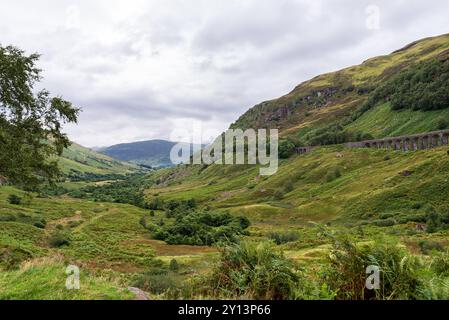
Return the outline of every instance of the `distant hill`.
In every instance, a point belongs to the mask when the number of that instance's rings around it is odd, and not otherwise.
[[[100,149],[99,152],[118,160],[130,162],[132,163],[154,167],[167,167],[172,166],[172,162],[170,160],[170,152],[173,146],[176,145],[176,142],[161,140],[150,140],[146,141],[142,141],[115,145]]]
[[[69,148],[65,149],[59,160],[59,165],[64,174],[69,175],[77,174],[82,175],[86,174],[109,175],[114,174],[123,175],[131,173],[137,170],[137,167],[132,164],[119,161],[105,155],[84,147],[73,142]]]

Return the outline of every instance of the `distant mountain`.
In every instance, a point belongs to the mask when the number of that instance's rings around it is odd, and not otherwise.
[[[177,144],[176,142],[161,140],[150,140],[148,141],[143,141],[114,145],[109,147],[98,149],[97,150],[102,153],[115,159],[132,163],[154,167],[165,167],[172,166],[172,162],[170,160],[170,152],[173,146]]]

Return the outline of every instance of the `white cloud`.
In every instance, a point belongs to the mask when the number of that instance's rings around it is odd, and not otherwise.
[[[414,40],[447,32],[447,15],[449,3],[443,0],[372,1],[364,0],[250,0],[242,1],[178,0],[156,1],[92,0],[70,1],[44,0],[0,0],[0,32],[2,45],[13,44],[31,52],[42,53],[41,66],[45,71],[43,85],[55,94],[60,94],[84,108],[78,126],[69,125],[66,129],[73,140],[88,146],[108,145],[115,143],[154,138],[168,138],[172,129],[190,125],[193,120],[202,120],[206,129],[223,130],[241,114],[256,103],[285,94],[300,82],[316,75],[358,63],[370,57],[391,52]],[[379,28],[366,28],[368,6],[379,6]]]

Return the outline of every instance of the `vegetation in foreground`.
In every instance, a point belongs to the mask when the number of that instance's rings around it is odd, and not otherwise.
[[[320,299],[448,299],[448,217],[449,207],[447,199],[449,158],[446,147],[409,153],[380,150],[347,150],[340,146],[321,147],[304,156],[284,155],[277,175],[261,178],[255,166],[184,166],[137,175],[128,175],[135,171],[72,145],[70,158],[61,158],[66,179],[59,186],[63,191],[29,193],[9,185],[0,187],[0,299],[131,299],[127,286],[139,287],[155,299],[173,298]],[[283,126],[282,134],[289,138],[283,151],[310,140],[297,141],[294,136],[340,143],[355,133],[357,139],[426,131],[444,127],[448,109],[431,106],[395,106],[388,96],[383,95],[362,113],[353,118],[354,112],[375,90],[381,82],[407,67],[419,66],[397,76],[413,79],[408,88],[393,80],[386,85],[401,86],[401,95],[417,87],[446,82],[445,67],[416,63],[447,55],[447,36],[426,40],[386,57],[380,57],[334,74],[321,76],[300,86],[288,96],[253,110],[239,120],[236,125],[263,124],[266,119],[272,119],[272,124]],[[65,288],[65,267],[71,263],[82,269],[82,291],[69,292]],[[366,268],[369,264],[380,267],[381,285],[378,291],[365,290]],[[46,166],[37,159],[23,164],[27,169],[19,180],[31,179],[38,184],[35,173]],[[308,96],[310,104],[283,120],[277,106],[301,106]],[[1,174],[8,178],[17,168],[16,163],[4,163]],[[426,77],[436,68],[443,70],[441,79]],[[56,108],[71,105],[56,100]],[[10,123],[5,125],[7,137],[12,131]],[[350,122],[340,123],[349,116]]]

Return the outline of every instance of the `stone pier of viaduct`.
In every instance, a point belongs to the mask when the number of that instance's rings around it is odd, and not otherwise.
[[[350,142],[345,144],[345,147],[350,148],[369,148],[388,149],[402,151],[414,151],[434,148],[449,144],[449,130],[440,130],[442,131],[437,131],[420,134],[394,137],[390,137],[382,139],[369,140],[357,142]],[[300,147],[295,150],[297,154],[302,154],[310,152],[314,147]]]

